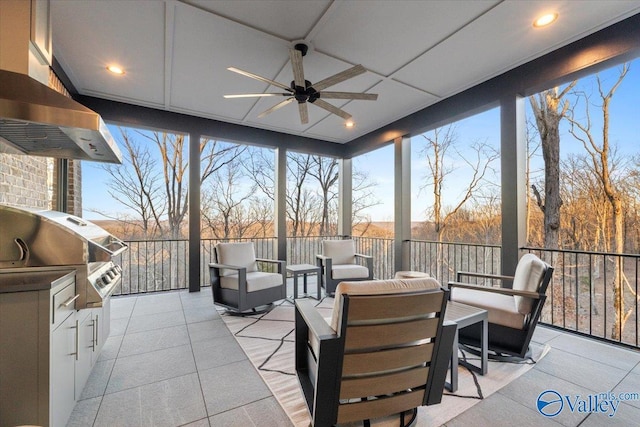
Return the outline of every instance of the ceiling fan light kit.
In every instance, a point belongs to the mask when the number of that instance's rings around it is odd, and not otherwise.
[[[289,86],[261,76],[230,66],[228,70],[277,87],[286,91],[281,93],[239,94],[223,96],[227,98],[266,97],[275,96],[284,96],[289,97],[257,115],[261,118],[292,102],[297,100],[301,124],[308,124],[308,116],[307,101],[331,113],[348,120],[352,117],[349,113],[321,99],[377,100],[378,95],[374,94],[351,92],[323,92],[324,89],[364,73],[368,71],[361,65],[357,65],[329,77],[314,84],[304,78],[304,72],[302,59],[308,51],[308,45],[303,43],[296,43],[289,53],[293,74],[293,79]]]

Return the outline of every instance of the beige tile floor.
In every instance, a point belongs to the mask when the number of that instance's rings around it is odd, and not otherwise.
[[[213,305],[210,290],[204,287],[200,293],[177,291],[135,296],[112,298],[112,320],[111,333],[69,422],[68,426],[286,426],[292,424],[230,333]],[[536,342],[549,344],[551,351],[535,367],[518,379],[447,423],[451,427],[472,425],[476,427],[489,426],[623,426],[636,425],[640,417],[640,400],[621,403],[613,417],[602,414],[571,411],[567,404],[556,417],[546,418],[536,410],[537,396],[549,388],[573,399],[607,391],[640,393],[640,353],[539,326],[534,336]]]

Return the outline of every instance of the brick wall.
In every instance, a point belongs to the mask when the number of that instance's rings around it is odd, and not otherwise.
[[[47,158],[12,154],[0,153],[0,203],[32,208],[47,209],[51,209],[51,187],[48,175],[49,169],[52,162]]]

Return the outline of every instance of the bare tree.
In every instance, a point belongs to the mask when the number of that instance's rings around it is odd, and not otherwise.
[[[317,180],[321,193],[321,206],[319,236],[324,236],[329,235],[333,224],[330,223],[331,203],[337,200],[337,196],[338,166],[338,159],[319,156],[311,156],[311,162],[309,171],[309,175]]]
[[[189,156],[186,151],[186,139],[184,135],[172,134],[164,132],[154,132],[150,133],[137,132],[154,143],[158,149],[161,157],[162,176],[164,191],[164,195],[168,225],[168,230],[172,239],[176,239],[180,237],[181,231],[181,225],[187,213],[188,206],[187,202],[188,168],[188,163],[184,158]]]
[[[543,200],[536,186],[532,184],[532,189],[536,197],[538,205],[544,214],[545,247],[551,249],[558,249],[560,229],[560,209],[562,205],[562,200],[560,196],[560,135],[559,131],[560,121],[565,116],[570,104],[561,100],[575,87],[576,81],[574,81],[561,90],[557,87],[539,93],[529,97],[541,142],[545,172],[544,176],[545,196]]]
[[[582,101],[584,118],[579,117],[577,108],[570,108],[568,116],[570,124],[570,132],[577,140],[581,142],[587,154],[592,169],[599,181],[601,187],[611,208],[613,228],[612,250],[617,253],[624,253],[623,198],[611,169],[611,142],[609,138],[610,112],[611,101],[616,91],[624,79],[629,69],[629,64],[623,64],[620,69],[618,77],[608,90],[599,75],[596,75],[598,98],[597,104],[592,102],[588,93],[581,91],[575,93],[578,103]],[[613,281],[615,321],[612,326],[612,339],[620,339],[626,321],[633,312],[633,307],[626,309],[625,305],[623,284],[624,274],[619,263],[614,263],[615,275]],[[601,132],[595,132],[590,108],[594,106],[600,109],[602,124]]]
[[[358,229],[359,236],[362,236],[366,234],[372,222],[371,217],[367,212],[368,209],[382,203],[376,196],[375,191],[378,185],[376,182],[371,179],[368,172],[353,169],[352,176],[352,230]]]
[[[119,201],[134,211],[139,218],[117,218],[123,221],[140,222],[145,237],[168,236],[172,238],[180,238],[182,225],[188,210],[188,156],[187,137],[176,134],[135,130],[133,134],[143,139],[137,139],[125,129],[121,128],[121,141],[125,149],[126,157],[122,166],[109,166],[105,167],[111,178],[108,184],[110,193]],[[241,146],[208,139],[201,139],[199,146],[202,159],[201,182],[203,182],[217,170],[240,156],[246,148]]]
[[[164,231],[161,219],[164,214],[165,206],[161,202],[162,198],[161,189],[159,185],[159,173],[157,169],[157,162],[152,155],[148,145],[142,145],[135,143],[127,130],[120,128],[120,141],[124,149],[122,166],[110,165],[103,165],[103,169],[108,173],[110,177],[107,183],[109,195],[133,211],[134,215],[127,214],[115,216],[102,210],[97,211],[103,215],[112,218],[141,229],[144,239],[153,236],[157,233],[162,234]]]
[[[210,175],[213,179],[209,181],[206,191],[203,191],[202,204],[202,214],[204,220],[215,237],[222,239],[241,238],[245,236],[257,222],[256,218],[251,215],[249,204],[256,188],[255,184],[243,187],[241,182],[242,174],[238,159],[227,163]]]
[[[427,143],[420,153],[425,156],[428,166],[428,173],[425,178],[425,183],[420,189],[432,187],[433,197],[432,218],[438,241],[442,241],[444,232],[451,218],[455,216],[468,201],[472,199],[476,191],[486,183],[485,178],[491,171],[492,163],[499,157],[499,153],[485,142],[476,141],[470,144],[465,155],[461,154],[456,148],[457,136],[455,125],[450,125],[436,130],[426,135],[422,135]],[[457,169],[453,165],[453,159],[462,161],[473,174],[466,184],[462,184],[463,191],[459,199],[450,207],[443,206],[443,195],[445,180]]]

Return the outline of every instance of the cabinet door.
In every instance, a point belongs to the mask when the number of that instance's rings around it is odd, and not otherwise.
[[[75,381],[74,374],[77,350],[77,326],[75,313],[73,313],[56,329],[52,332],[51,336],[50,383],[50,418],[52,427],[65,426],[72,411],[75,405]]]
[[[94,339],[94,320],[92,310],[82,310],[77,312],[78,320],[78,352],[77,359],[75,363],[75,396],[76,400],[80,399],[80,396],[92,369],[94,357],[94,350],[95,346]]]
[[[110,332],[110,298],[103,299],[103,305],[98,311],[98,320],[96,328],[96,334],[95,353],[96,360],[99,355],[105,342],[109,336]]]

